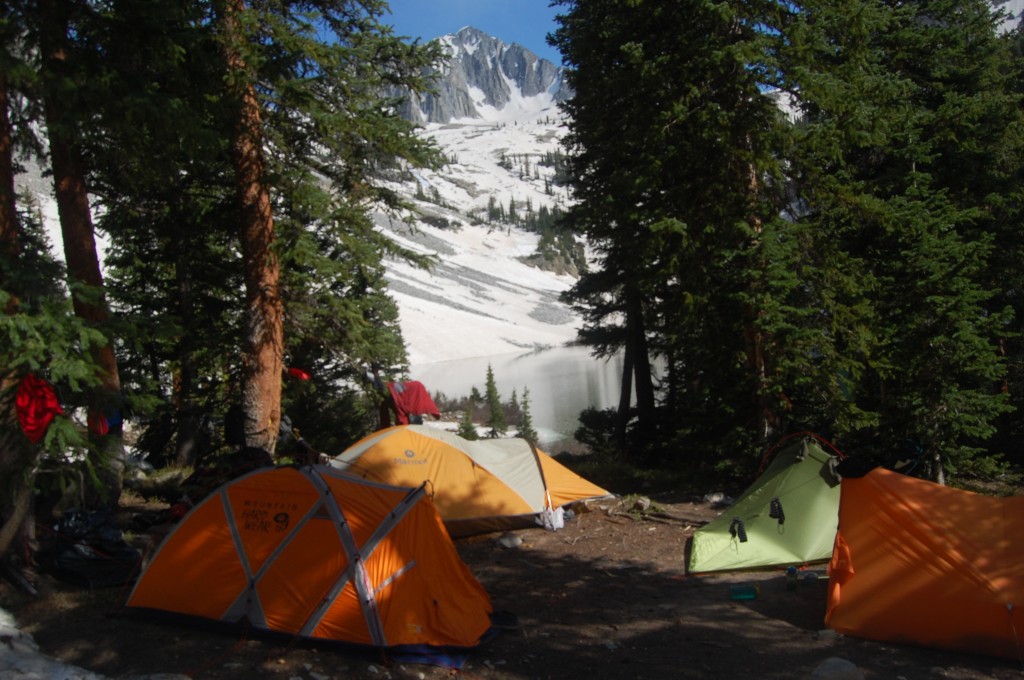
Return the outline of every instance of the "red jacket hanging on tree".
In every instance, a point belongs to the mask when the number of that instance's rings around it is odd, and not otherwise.
[[[410,417],[425,415],[432,415],[436,419],[440,419],[440,412],[423,384],[418,381],[406,381],[402,382],[388,382],[387,386],[390,393],[390,398],[385,400],[381,407],[381,428],[391,426],[391,411],[395,414],[396,424],[410,424]]]
[[[49,425],[55,416],[64,414],[51,384],[30,373],[24,376],[17,389],[16,396],[16,410],[20,427],[30,441],[35,444],[42,440]]]

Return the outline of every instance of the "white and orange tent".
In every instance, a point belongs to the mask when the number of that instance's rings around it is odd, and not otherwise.
[[[442,429],[423,425],[407,425],[388,428],[364,437],[328,463],[355,476],[398,486],[416,486],[427,483],[435,505],[451,535],[460,536],[534,525],[543,514],[583,500],[611,496],[610,492],[588,481],[521,438],[489,439],[470,441]]]
[[[245,622],[257,629],[295,636],[387,648],[407,646],[472,647],[491,628],[489,596],[458,555],[424,488],[400,488],[350,478],[325,466],[264,468],[227,483],[194,508],[164,541],[137,582],[126,606],[233,623]]]

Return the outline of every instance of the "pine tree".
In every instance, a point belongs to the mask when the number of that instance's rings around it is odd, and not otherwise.
[[[524,387],[522,400],[521,411],[522,412],[521,421],[518,427],[518,437],[525,439],[533,445],[537,445],[539,440],[539,436],[532,423],[532,416],[530,410],[529,391],[527,387]]]
[[[1024,280],[1024,239],[1019,238],[1019,226],[1024,218],[1024,163],[1020,162],[1024,154],[1024,127],[1019,120],[1005,127],[1006,134],[999,152],[990,156],[987,169],[1001,180],[997,190],[990,193],[993,246],[988,270],[997,292],[990,304],[993,309],[1010,309],[1014,311],[1013,320],[1007,324],[1008,337],[1001,338],[999,352],[1006,360],[1006,374],[1001,386],[1015,410],[1000,419],[998,436],[992,440],[991,449],[1015,454],[1012,462],[1022,462],[1019,442],[1024,431],[1024,290],[1011,282]],[[1024,94],[1024,29],[1019,28],[1003,38],[1010,48],[1010,66],[1004,75],[1013,84],[1009,90],[1017,102]]]
[[[498,391],[492,367],[488,364],[485,389],[485,399],[488,410],[488,416],[486,424],[489,429],[488,436],[492,438],[500,437],[506,433],[507,429],[506,421],[500,395]]]
[[[243,27],[245,8],[244,0],[227,0],[218,21],[224,36],[224,56],[226,67],[227,96],[234,129],[231,147],[231,160],[239,210],[239,229],[245,289],[245,330],[243,337],[241,364],[241,400],[245,418],[244,435],[246,448],[261,449],[272,455],[276,445],[281,417],[281,397],[284,339],[283,319],[284,313],[280,287],[280,262],[275,246],[276,234],[266,170],[262,107],[257,96],[257,84],[252,77],[251,56],[246,53],[249,38]]]
[[[471,401],[467,406],[459,425],[456,434],[464,439],[472,441],[479,439],[479,434],[474,419],[474,405]]]
[[[770,348],[786,346],[769,338],[776,322],[765,314],[793,282],[772,269],[766,249],[788,244],[781,232],[781,118],[773,101],[764,93],[768,55],[761,4],[732,2],[708,5],[650,0],[629,2],[559,2],[567,9],[553,38],[568,68],[567,78],[576,95],[564,105],[570,125],[567,140],[575,202],[564,219],[600,255],[599,269],[582,276],[570,295],[587,322],[582,338],[600,353],[624,352],[624,371],[618,423],[620,440],[635,415],[637,437],[666,426],[697,434],[708,444],[701,450],[732,449],[765,437],[778,426],[776,358],[769,355]],[[651,370],[651,356],[667,356],[671,415],[659,414]],[[664,446],[654,442],[633,449]]]
[[[9,551],[19,538],[24,548],[32,545],[35,496],[39,487],[50,490],[71,488],[106,466],[105,451],[86,439],[82,425],[74,423],[69,415],[87,405],[88,389],[102,385],[102,367],[95,362],[96,350],[109,342],[103,335],[76,315],[60,284],[63,272],[48,251],[42,224],[10,206],[3,213],[13,213],[15,222],[5,226],[12,239],[1,242],[0,258],[0,344],[5,348],[0,360],[0,538],[0,557],[7,568],[21,569],[30,567],[23,550]],[[16,389],[28,374],[55,384],[61,395],[60,405],[65,413],[56,415],[40,441],[33,444],[19,427],[15,411]],[[66,452],[73,450],[79,453],[71,461]]]
[[[6,6],[0,32],[6,58],[0,66],[0,345],[4,348],[0,356],[0,559],[12,575],[30,567],[31,556],[22,550],[10,551],[12,544],[28,548],[33,545],[34,497],[42,484],[65,488],[95,477],[95,472],[113,469],[95,440],[89,442],[69,416],[57,414],[38,443],[31,442],[19,427],[15,411],[16,388],[30,374],[57,386],[62,394],[61,405],[67,415],[89,406],[89,398],[103,394],[104,374],[96,359],[109,360],[110,339],[76,313],[60,282],[67,279],[66,271],[52,259],[37,206],[15,195],[14,171],[16,151],[35,147],[35,134],[26,124],[37,108],[42,69],[34,59],[40,55],[39,46],[29,42],[34,29],[45,28],[37,6],[13,1]],[[80,305],[96,301],[95,293],[71,280]],[[116,489],[112,488],[105,500],[115,501]],[[92,490],[92,486],[77,489],[83,495]],[[77,453],[72,460],[66,453],[73,449]]]
[[[806,211],[797,218],[817,247],[807,250],[814,262],[806,307],[823,309],[820,339],[807,346],[817,349],[818,382],[832,401],[832,422],[866,449],[885,454],[905,439],[926,452],[934,480],[942,482],[946,470],[965,469],[980,462],[978,444],[992,436],[996,417],[1005,410],[1005,397],[997,389],[1004,371],[998,348],[1008,320],[1000,306],[993,304],[996,283],[987,274],[992,255],[992,195],[1006,170],[981,159],[1006,156],[1005,131],[1020,114],[1008,90],[1005,46],[997,39],[988,5],[937,1],[898,6],[872,2],[806,3],[793,15],[784,60],[804,116],[794,168]]]
[[[264,32],[245,43],[259,66],[248,75],[257,83],[266,168],[264,179],[273,194],[273,245],[281,266],[278,286],[284,310],[282,360],[311,370],[320,408],[304,408],[312,392],[285,383],[282,396],[316,423],[302,423],[304,435],[329,438],[371,426],[369,398],[352,400],[350,385],[362,375],[356,367],[372,363],[400,368],[406,359],[394,301],[387,294],[383,260],[389,254],[423,267],[427,259],[399,247],[375,230],[366,208],[372,203],[396,208],[402,201],[377,178],[400,158],[417,167],[438,162],[435,148],[415,137],[412,125],[400,120],[385,93],[391,84],[415,91],[426,86],[419,67],[436,57],[433,47],[409,46],[383,31],[377,22],[382,3],[314,3],[305,6],[322,18],[336,38],[307,33],[295,4],[247,7],[261,17],[243,25]],[[238,257],[238,217],[233,188],[225,181],[230,121],[217,36],[192,2],[145,6],[124,5],[108,17],[110,42],[104,48],[118,63],[110,100],[120,103],[101,117],[107,144],[91,152],[103,162],[96,175],[110,208],[101,219],[113,242],[112,269],[120,305],[144,341],[124,343],[133,385],[157,388],[158,405],[147,423],[143,444],[183,463],[220,442],[200,442],[198,424],[202,417],[216,419],[240,395],[240,352],[229,345],[242,334],[241,261]],[[352,423],[325,422],[333,418],[354,418]],[[266,50],[277,56],[267,60],[255,53]],[[314,71],[322,73],[317,79],[300,76]]]
[[[110,321],[111,314],[100,266],[90,202],[88,149],[84,144],[91,121],[89,103],[103,94],[79,95],[80,83],[104,79],[106,71],[90,39],[98,24],[95,8],[79,6],[67,0],[45,0],[26,10],[27,24],[38,43],[26,49],[38,54],[38,97],[42,107],[49,150],[49,166],[52,173],[61,229],[67,276],[75,312],[85,323],[105,330],[110,342],[93,348],[96,362],[103,366],[104,378],[101,385],[89,388],[88,420],[95,445],[104,449],[107,463],[94,477],[99,483],[88,494],[88,504],[116,506],[121,491],[124,449],[120,431],[106,428],[106,417],[121,409],[121,384]],[[76,96],[84,100],[85,106],[75,106]]]

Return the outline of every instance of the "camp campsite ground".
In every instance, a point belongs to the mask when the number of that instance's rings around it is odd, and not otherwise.
[[[586,678],[807,678],[823,661],[835,657],[853,662],[867,679],[1024,678],[1019,662],[835,636],[823,624],[826,596],[824,565],[811,565],[802,571],[821,578],[803,578],[795,590],[787,589],[783,569],[687,576],[684,549],[695,528],[723,512],[696,497],[651,495],[652,509],[637,511],[634,496],[592,504],[587,512],[580,511],[559,532],[536,528],[459,540],[458,551],[491,595],[495,608],[516,615],[518,627],[501,632],[472,651],[461,670],[398,661],[321,644],[308,644],[138,617],[121,610],[128,592],[120,588],[85,590],[43,577],[44,594],[32,599],[4,584],[0,589],[0,602],[48,655],[113,679],[173,673],[199,678],[267,678],[323,680],[327,678],[461,678],[487,680]],[[734,601],[730,590],[735,586],[759,586],[757,599]]]

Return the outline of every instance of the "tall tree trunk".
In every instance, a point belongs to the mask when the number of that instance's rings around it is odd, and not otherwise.
[[[933,481],[940,485],[945,486],[944,458],[939,450],[931,454],[932,462],[932,477]]]
[[[74,294],[73,303],[75,314],[89,324],[102,329],[109,319],[91,215],[85,178],[74,139],[76,127],[65,98],[48,86],[43,96],[56,198],[61,227],[68,278],[71,284],[83,284],[100,293],[94,301]],[[52,84],[69,78],[68,19],[64,11],[66,5],[59,0],[41,0],[41,52],[46,73]],[[102,370],[100,388],[89,395],[89,421],[93,423],[102,421],[106,413],[119,406],[120,385],[118,368],[112,342],[93,349],[94,359]],[[104,486],[106,504],[116,505],[121,491],[123,464],[123,445],[119,431],[96,437],[106,464],[101,476]]]
[[[779,416],[770,401],[768,391],[768,371],[764,348],[764,338],[760,320],[762,313],[751,304],[744,304],[744,330],[748,369],[754,407],[754,421],[756,437],[760,441],[766,441],[771,438],[778,424]],[[747,190],[753,204],[760,191],[760,183],[755,165],[747,163]],[[763,223],[759,216],[753,214],[747,219],[755,238],[755,251],[759,246],[763,231]],[[756,300],[759,292],[763,290],[763,265],[758,268],[754,280],[750,283],[753,294],[752,298]]]
[[[646,334],[646,328],[641,295],[635,291],[628,291],[627,296],[627,331],[633,351],[633,360],[634,382],[636,390],[638,421],[641,426],[651,425],[655,417],[655,398],[652,371]]]
[[[195,394],[195,368],[194,343],[190,334],[186,334],[181,340],[178,358],[179,369],[175,382],[176,417],[175,464],[180,467],[193,466],[198,460],[198,421]],[[190,328],[195,322],[192,277],[188,253],[184,250],[179,254],[175,268],[177,280],[179,314],[185,328]]]
[[[242,380],[242,404],[245,415],[245,446],[260,448],[273,454],[280,423],[281,385],[283,365],[283,308],[279,290],[280,265],[274,250],[274,226],[269,191],[265,183],[261,113],[258,99],[241,46],[246,40],[238,18],[244,10],[244,0],[228,0],[223,19],[227,68],[238,105],[235,135],[232,147],[232,157],[240,206],[240,241],[243,255],[247,321],[243,347]]]
[[[627,333],[624,351],[620,395],[615,426],[615,435],[617,443],[621,446],[625,444],[632,402],[633,384],[633,365],[634,349]]]

